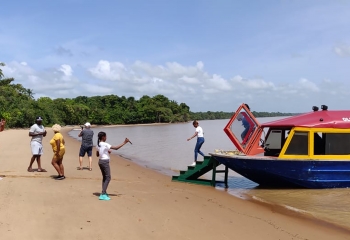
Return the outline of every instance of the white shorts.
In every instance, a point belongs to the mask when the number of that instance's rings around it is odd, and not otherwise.
[[[42,155],[43,153],[43,148],[42,144],[36,141],[31,141],[31,150],[33,155]]]

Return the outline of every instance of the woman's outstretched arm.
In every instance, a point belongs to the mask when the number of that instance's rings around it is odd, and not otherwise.
[[[117,150],[124,146],[124,145],[129,142],[131,141],[127,138],[125,138],[124,142],[121,144],[117,146],[111,146],[111,148],[109,149]]]

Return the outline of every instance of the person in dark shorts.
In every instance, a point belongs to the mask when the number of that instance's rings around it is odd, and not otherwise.
[[[87,154],[89,159],[89,170],[92,171],[92,154],[93,142],[93,138],[94,132],[90,129],[91,125],[89,122],[88,122],[83,125],[86,127],[82,128],[82,129],[78,136],[78,137],[82,137],[82,143],[80,148],[79,157],[79,161],[80,167],[79,165],[78,170],[83,170],[82,163],[83,165],[83,158],[87,152]]]

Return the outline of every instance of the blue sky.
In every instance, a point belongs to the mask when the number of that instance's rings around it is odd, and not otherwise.
[[[312,106],[326,104],[331,109],[349,109],[350,65],[350,0],[257,0],[253,1],[221,0],[214,1],[184,0],[131,0],[127,1],[109,0],[57,0],[53,1],[37,0],[28,1],[14,0],[1,3],[2,13],[0,17],[0,61],[7,65],[2,69],[7,77],[15,77],[15,81],[34,91],[36,98],[47,96],[53,98],[115,94],[121,96],[138,98],[144,95],[162,94],[175,101],[188,103],[192,111],[234,111],[239,104],[246,102],[256,111],[302,112],[311,110]]]

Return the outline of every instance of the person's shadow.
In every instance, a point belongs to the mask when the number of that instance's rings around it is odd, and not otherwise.
[[[57,176],[58,177],[57,173],[56,175],[50,175],[50,177],[51,179],[56,180]]]
[[[26,170],[29,172],[47,172],[47,170],[42,168],[43,169],[33,168],[30,170]]]
[[[90,168],[88,167],[81,167],[83,168],[77,167],[77,170],[90,170]]]
[[[113,196],[118,197],[122,196],[124,194],[110,194],[108,193],[109,196]],[[93,195],[99,197],[101,193],[99,192],[94,192]]]

